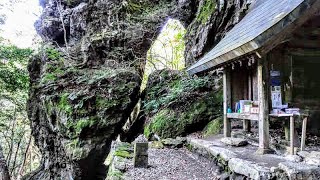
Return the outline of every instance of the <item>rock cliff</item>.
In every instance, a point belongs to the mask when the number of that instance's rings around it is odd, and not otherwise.
[[[38,55],[31,60],[29,66],[31,81],[28,105],[28,114],[31,122],[32,134],[42,154],[42,165],[39,170],[27,176],[26,179],[103,179],[106,173],[103,162],[109,150],[111,141],[121,132],[121,128],[129,116],[139,98],[141,79],[144,69],[146,53],[154,39],[169,16],[177,18],[186,24],[191,21],[192,9],[192,3],[185,1],[170,1],[160,0],[156,1],[138,0],[121,1],[117,0],[47,0],[40,3],[45,8],[42,15],[35,25],[37,30],[45,43]]]
[[[38,170],[28,175],[24,179],[104,179],[107,171],[103,164],[110,147],[111,141],[120,133],[123,126],[140,97],[141,78],[144,72],[147,51],[169,17],[180,20],[188,29],[186,54],[187,64],[190,64],[212,47],[237,20],[238,14],[246,5],[246,0],[218,1],[204,0],[66,0],[39,0],[43,8],[43,14],[35,24],[37,31],[44,41],[44,44],[37,54],[30,60],[29,69],[31,79],[28,106],[28,115],[31,122],[32,133],[42,155],[42,163]]]

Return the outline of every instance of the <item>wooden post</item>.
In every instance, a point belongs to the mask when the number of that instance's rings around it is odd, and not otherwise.
[[[285,118],[284,125],[285,136],[285,140],[288,141],[290,140],[290,123],[288,119],[289,118]]]
[[[227,109],[230,108],[231,108],[231,100],[230,102],[231,96],[231,87],[230,74],[229,70],[225,68],[223,74],[223,99],[224,117],[224,137],[231,137],[231,123],[229,119],[227,117]]]
[[[263,59],[258,59],[258,65],[257,69],[258,75],[258,89],[259,109],[259,148],[257,152],[257,154],[265,154],[271,152],[269,148],[269,82],[269,73],[267,59],[265,58],[261,58]]]
[[[301,145],[301,151],[304,151],[305,145],[306,133],[307,123],[308,117],[304,117],[303,119],[302,130]]]
[[[292,116],[290,116],[290,154],[293,155],[294,155],[294,130],[295,132],[294,127],[294,117]]]
[[[243,123],[243,131],[246,132],[250,132],[251,130],[251,124],[250,120],[245,120],[244,118]]]
[[[248,100],[253,100],[252,95],[252,76],[250,72],[248,75]],[[243,128],[244,132],[250,132],[251,130],[251,121],[249,120],[243,120]]]

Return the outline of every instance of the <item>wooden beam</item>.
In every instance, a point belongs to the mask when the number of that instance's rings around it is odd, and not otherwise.
[[[257,69],[258,75],[258,83],[259,115],[259,148],[257,152],[259,154],[265,154],[270,152],[269,145],[269,82],[269,71],[267,59],[265,56],[264,58],[260,59],[258,59],[258,65]]]
[[[238,119],[245,120],[258,121],[259,119],[259,115],[257,114],[249,114],[233,113],[227,113],[227,118],[232,119]]]
[[[227,116],[227,112],[228,108],[231,108],[231,75],[230,70],[225,67],[223,73],[223,99],[224,117],[224,137],[231,137],[231,123]]]

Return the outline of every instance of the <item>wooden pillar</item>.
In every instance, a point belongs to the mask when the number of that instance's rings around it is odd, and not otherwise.
[[[288,141],[290,140],[290,123],[288,119],[286,118],[285,117],[284,126],[285,136],[285,140]]]
[[[301,145],[301,151],[304,151],[305,147],[306,132],[307,124],[308,117],[304,117],[303,119],[302,130]]]
[[[253,100],[252,93],[252,75],[250,72],[248,75],[248,100]],[[243,120],[243,128],[244,132],[250,132],[251,130],[251,121],[249,120]]]
[[[258,59],[258,65],[257,69],[258,75],[258,89],[259,109],[259,148],[257,152],[259,154],[264,154],[269,153],[271,152],[269,148],[269,70],[268,65],[267,58],[261,58],[263,59]]]
[[[229,119],[227,117],[227,109],[230,108],[231,108],[231,89],[230,72],[229,70],[225,68],[223,74],[223,101],[224,119],[224,137],[231,137],[231,123]]]
[[[294,155],[294,134],[295,130],[294,125],[294,117],[292,116],[290,116],[290,154],[293,155]]]

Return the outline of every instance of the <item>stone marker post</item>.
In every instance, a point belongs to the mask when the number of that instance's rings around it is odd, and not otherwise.
[[[135,140],[134,145],[134,167],[148,167],[148,141],[146,139],[143,135],[141,135]]]

